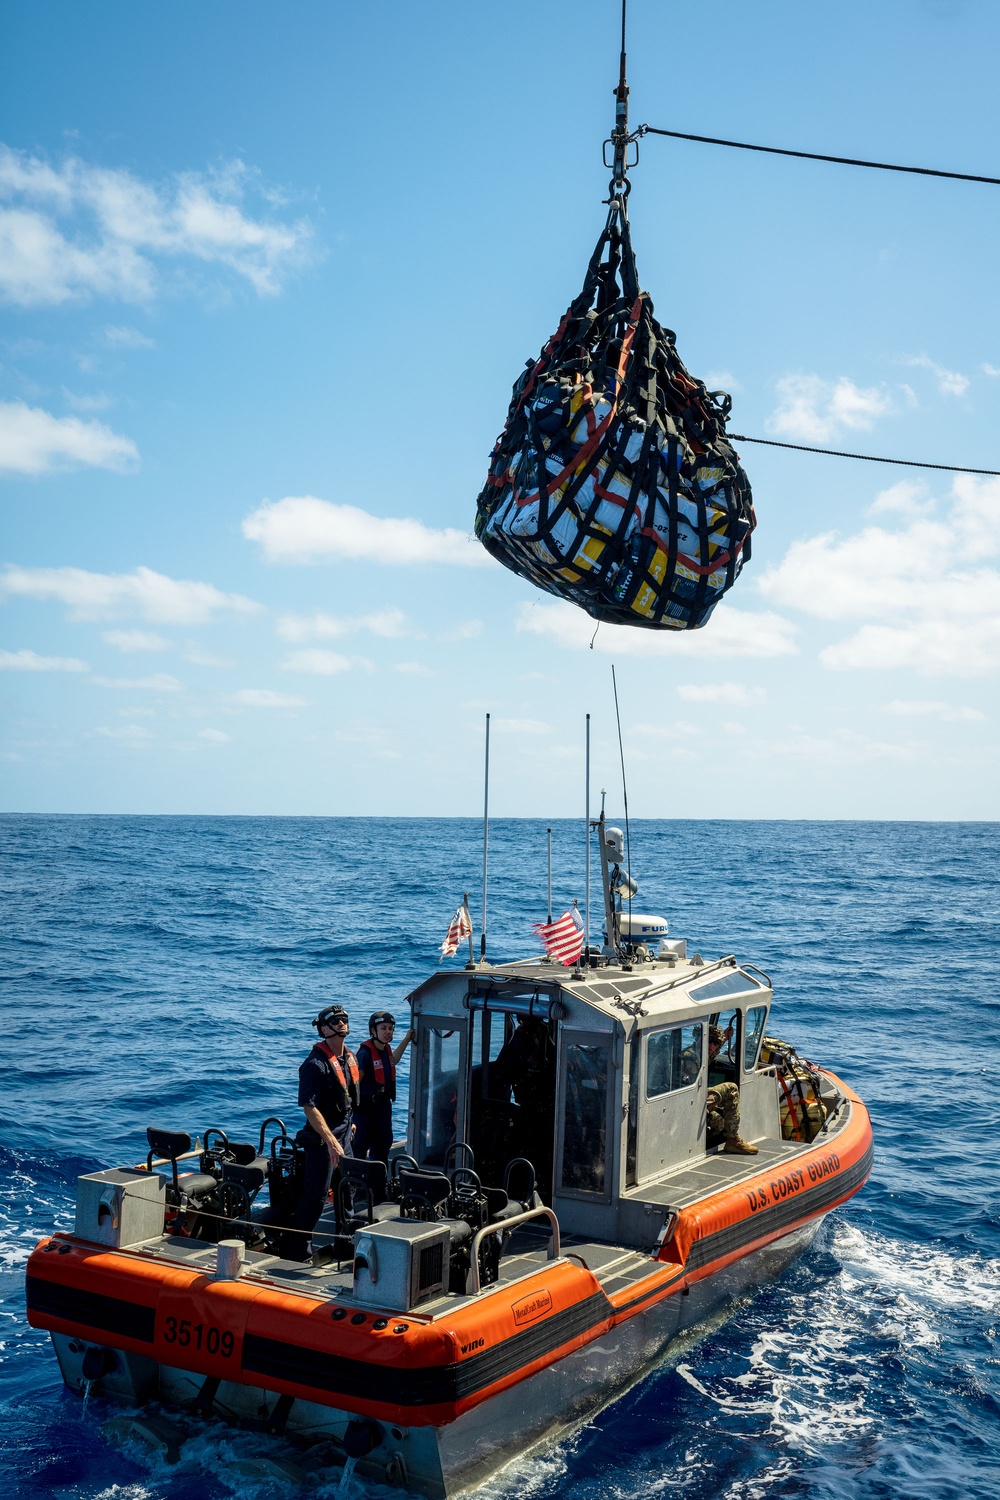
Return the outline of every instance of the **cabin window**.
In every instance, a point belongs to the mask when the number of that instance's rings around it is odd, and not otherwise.
[[[762,984],[738,969],[691,989],[691,998],[700,1003],[705,1000],[741,993],[746,993],[763,988]]]
[[[610,1051],[605,1044],[570,1043],[566,1048],[564,1137],[563,1144],[562,1185],[565,1189],[604,1194],[606,1177],[607,1097]]]
[[[724,1034],[721,1045],[710,1065],[709,1085],[723,1080],[736,1081],[739,1055],[739,1042],[741,1015],[738,1009],[733,1008],[710,1016],[710,1024],[719,1026]]]
[[[426,1112],[421,1137],[419,1154],[422,1162],[429,1165],[442,1164],[447,1147],[456,1140],[461,1056],[461,1030],[422,1026],[420,1031],[421,1095],[426,1102]]]
[[[701,1070],[703,1042],[703,1028],[700,1022],[693,1025],[673,1028],[650,1035],[647,1044],[646,1073],[646,1098],[653,1098],[691,1085],[696,1082]]]
[[[767,1007],[761,1006],[749,1010],[745,1016],[744,1065],[746,1070],[751,1070],[755,1066],[767,1015]]]

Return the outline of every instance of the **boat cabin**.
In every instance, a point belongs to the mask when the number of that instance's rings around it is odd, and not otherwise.
[[[730,956],[708,964],[675,941],[661,957],[570,970],[546,958],[435,974],[410,996],[417,1037],[409,1101],[407,1151],[425,1167],[453,1166],[456,1142],[469,1144],[481,1182],[500,1184],[510,1159],[525,1158],[534,1166],[537,1190],[566,1232],[649,1249],[662,1229],[672,1174],[703,1168],[716,1150],[707,1139],[706,1098],[710,1085],[733,1081],[740,1089],[742,1133],[749,1139],[781,1139],[776,1069],[759,1061],[772,993],[767,977]],[[709,1064],[708,1026],[721,1026],[726,1041]]]

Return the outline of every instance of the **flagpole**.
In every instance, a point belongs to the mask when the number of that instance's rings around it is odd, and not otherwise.
[[[475,967],[475,959],[473,943],[473,932],[471,920],[469,913],[469,897],[467,892],[463,894],[463,903],[466,916],[468,920],[468,938],[470,958],[470,967]]]
[[[547,920],[550,925],[552,921],[552,830],[550,826],[547,830],[547,859],[548,881],[548,913]]]
[[[585,915],[584,948],[585,963],[589,963],[590,905],[591,859],[590,796],[590,714],[586,713],[585,745],[585,814],[586,836],[585,895]]]
[[[484,805],[483,858],[482,887],[482,922],[480,946],[480,962],[484,961],[487,949],[487,902],[489,823],[489,763],[490,741],[490,714],[486,713],[485,740]]]

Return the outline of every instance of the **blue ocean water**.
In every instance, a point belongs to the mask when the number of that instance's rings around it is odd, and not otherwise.
[[[489,1500],[683,1496],[685,1500],[993,1500],[1000,1495],[1000,1138],[997,824],[633,822],[633,868],[641,886],[637,909],[660,913],[707,958],[733,952],[767,970],[777,990],[772,1029],[848,1079],[870,1104],[876,1136],[876,1167],[865,1191],[828,1219],[813,1250],[559,1447],[519,1464],[483,1489]],[[71,1225],[76,1174],[141,1157],[148,1122],[196,1133],[215,1124],[244,1139],[270,1113],[294,1120],[296,1067],[310,1044],[309,1018],[328,999],[348,1004],[359,1040],[369,1010],[385,1005],[406,1016],[405,994],[436,965],[438,945],[463,891],[479,889],[480,829],[473,821],[248,818],[2,817],[0,966],[4,1044],[0,1128],[0,1496],[40,1500],[246,1500],[399,1495],[328,1471],[302,1484],[263,1472],[259,1459],[281,1445],[213,1423],[196,1424],[178,1465],[116,1443],[103,1429],[116,1409],[65,1392],[45,1334],[28,1329],[23,1312],[23,1264],[40,1234]],[[489,953],[496,961],[535,951],[529,925],[545,913],[545,825],[518,819],[491,826]],[[556,909],[582,893],[583,824],[554,823]]]

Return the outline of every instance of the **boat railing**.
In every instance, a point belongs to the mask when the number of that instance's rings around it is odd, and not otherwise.
[[[552,1235],[548,1243],[547,1260],[558,1259],[561,1254],[560,1229],[556,1213],[548,1206],[541,1206],[504,1220],[499,1224],[486,1225],[475,1234],[470,1251],[471,1264],[467,1286],[467,1295],[477,1295],[482,1291],[479,1258],[479,1251],[482,1241],[491,1234],[505,1233],[528,1221],[546,1216],[552,1226]]]

